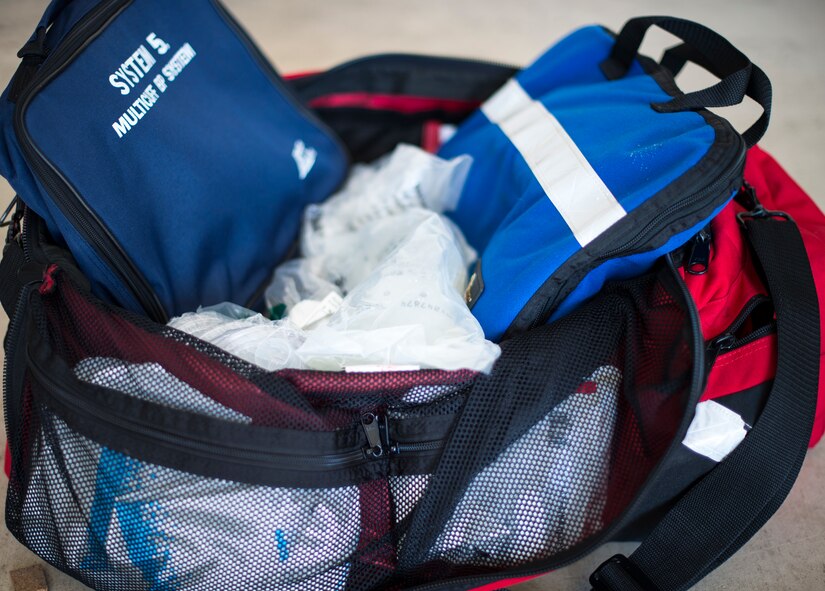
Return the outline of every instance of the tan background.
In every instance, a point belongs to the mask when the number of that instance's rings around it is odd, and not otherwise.
[[[774,86],[774,108],[771,128],[762,143],[821,205],[825,205],[821,179],[825,163],[822,138],[825,126],[825,0],[650,1],[470,0],[377,0],[307,1],[225,0],[281,72],[326,68],[353,57],[379,52],[411,52],[474,57],[515,64],[526,64],[553,42],[580,25],[600,23],[617,30],[629,17],[646,14],[668,14],[698,20],[723,34],[769,74]],[[808,590],[825,589],[825,495],[822,491],[825,474],[825,446],[810,453],[794,491],[775,517],[740,552],[695,588],[699,589]],[[8,81],[17,65],[15,54],[28,37],[46,5],[46,0],[0,0],[0,85]],[[586,577],[593,567],[616,552],[631,553],[632,544],[610,544],[579,562],[552,575],[521,585],[518,590],[587,590]],[[40,562],[0,527],[0,591],[12,589],[8,571]],[[66,591],[86,588],[50,567],[47,573],[52,591]],[[725,113],[742,129],[759,114],[757,108],[725,109]],[[673,40],[660,33],[643,47],[653,56]],[[694,88],[709,79],[695,71],[686,71],[683,87]],[[13,194],[10,187],[0,179],[0,205],[4,209]],[[0,509],[5,499],[6,478],[0,476]],[[6,317],[0,312],[0,332],[5,333]]]

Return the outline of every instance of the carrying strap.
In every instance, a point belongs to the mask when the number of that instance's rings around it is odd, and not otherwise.
[[[747,95],[757,102],[763,109],[763,113],[755,123],[742,134],[748,148],[756,144],[766,130],[769,122],[772,100],[772,92],[769,80],[762,70],[753,64],[745,55],[719,34],[700,24],[680,18],[659,16],[633,18],[627,22],[618,36],[609,56],[601,65],[602,71],[610,81],[623,77],[631,67],[647,30],[655,25],[675,35],[684,41],[684,46],[668,59],[674,62],[678,60],[693,61],[720,79],[718,83],[708,88],[677,96],[668,102],[651,104],[652,109],[664,113],[739,105]],[[664,59],[662,65],[667,66]]]
[[[731,454],[686,493],[630,557],[616,556],[604,563],[591,575],[590,582],[595,591],[676,591],[689,588],[737,551],[776,511],[788,494],[797,476],[806,453],[816,409],[820,343],[820,319],[815,287],[806,251],[796,224],[785,214],[767,211],[758,205],[754,211],[739,215],[749,242],[763,271],[776,310],[778,349],[777,370],[770,396],[760,417],[745,439]]]

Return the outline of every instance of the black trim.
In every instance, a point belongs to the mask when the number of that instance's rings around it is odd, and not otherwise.
[[[468,59],[412,54],[378,54],[349,61],[322,72],[292,79],[287,81],[306,102],[321,96],[345,92],[368,92],[398,95],[410,95],[451,100],[485,100],[520,69],[515,66]]]
[[[713,470],[688,491],[628,559],[661,588],[679,591],[690,587],[726,560],[760,529],[786,498],[797,476],[806,453],[816,412],[820,341],[820,312],[811,268],[800,232],[791,219],[765,216],[748,218],[744,223],[747,237],[766,279],[768,289],[776,308],[778,349],[777,370],[768,399],[759,419],[739,446]],[[602,580],[608,580],[610,591],[636,591],[621,575],[613,580],[610,564],[602,567]]]

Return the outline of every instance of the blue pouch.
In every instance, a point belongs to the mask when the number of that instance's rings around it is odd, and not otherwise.
[[[45,220],[54,239],[67,244],[98,296],[161,321],[188,310],[226,300],[252,306],[276,264],[287,255],[297,236],[301,212],[307,204],[323,200],[341,183],[348,165],[346,153],[332,132],[302,106],[245,33],[219,3],[207,0],[53,0],[31,39],[21,51],[22,64],[0,99],[0,170],[26,205]]]
[[[741,187],[746,148],[754,144],[767,128],[772,90],[765,74],[719,35],[696,23],[668,17],[644,17],[629,21],[618,36],[597,25],[574,32],[505,84],[466,121],[438,153],[445,158],[467,153],[475,160],[453,218],[482,256],[467,292],[468,303],[490,339],[500,340],[562,315],[599,291],[606,280],[634,276],[649,268],[658,257],[681,246],[698,234]],[[743,135],[706,108],[739,104],[748,95],[765,109],[759,120]],[[654,23],[686,42],[667,51],[661,64],[636,54],[645,32]],[[681,93],[673,78],[688,60],[698,64],[722,79],[715,86],[688,94]]]

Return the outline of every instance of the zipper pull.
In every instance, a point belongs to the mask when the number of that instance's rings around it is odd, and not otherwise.
[[[706,348],[706,371],[710,371],[719,355],[723,352],[732,349],[735,345],[737,340],[735,334],[728,332],[720,335],[710,341]]]
[[[714,351],[719,352],[733,348],[736,342],[736,337],[733,333],[727,332],[711,340],[707,347],[709,351]]]
[[[367,438],[368,446],[365,450],[365,453],[368,457],[377,458],[382,456],[384,452],[381,436],[381,431],[379,425],[379,419],[374,413],[367,413],[361,416],[361,423]]]
[[[710,249],[712,238],[712,234],[709,225],[697,234],[694,238],[690,249],[690,253],[685,266],[686,272],[695,275],[702,275],[706,273],[709,267]]]

